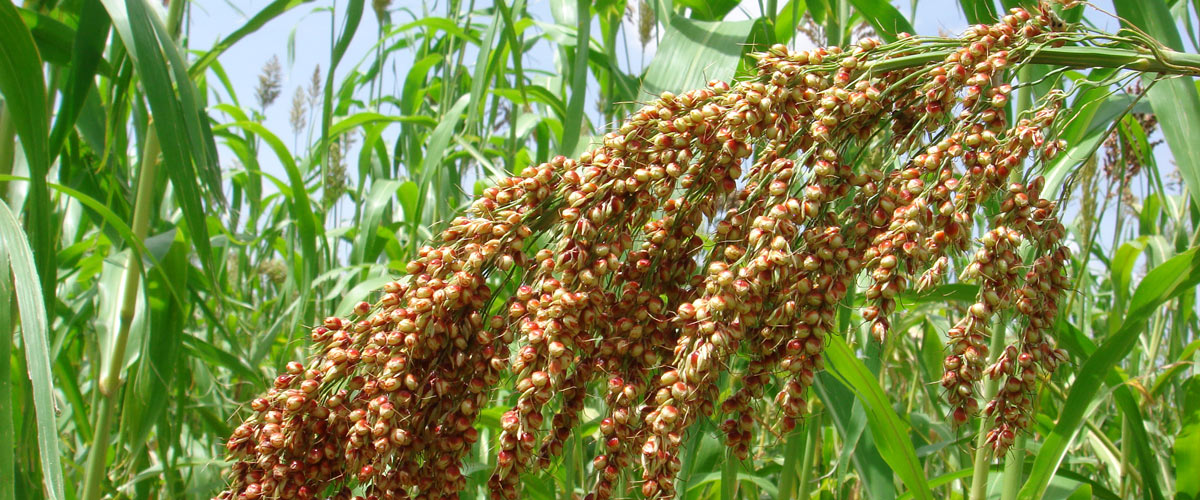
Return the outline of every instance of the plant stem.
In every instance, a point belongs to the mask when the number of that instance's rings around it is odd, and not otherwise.
[[[986,441],[987,439],[988,418],[984,417],[980,421],[974,460],[974,465],[969,500],[985,500],[987,493],[987,483],[991,450]],[[989,347],[989,366],[995,363],[1004,348],[1006,332],[1004,318],[998,318],[998,325],[991,338],[991,343]],[[988,377],[983,396],[983,401],[990,401],[997,391],[999,386],[999,380]]]
[[[731,500],[736,498],[738,485],[737,482],[737,473],[738,461],[732,448],[725,449],[725,457],[721,471],[721,494],[720,498],[723,500]]]
[[[1162,51],[1160,59],[1151,54],[1129,49],[1094,47],[1044,47],[1030,54],[1029,63],[1081,68],[1092,67],[1119,68],[1126,67],[1141,72],[1192,75],[1200,75],[1200,54],[1183,53],[1167,50]],[[923,65],[935,61],[942,60],[952,52],[949,50],[937,50],[929,52],[879,61],[870,67],[871,72],[882,72]]]
[[[142,265],[141,258],[131,245],[129,258],[126,268],[118,331],[111,352],[102,369],[98,386],[100,396],[94,420],[94,437],[88,456],[82,500],[95,500],[101,497],[101,484],[107,460],[107,451],[111,437],[111,428],[119,395],[121,376],[130,329],[136,309]],[[148,233],[154,186],[157,178],[160,147],[156,130],[150,121],[142,155],[135,197],[132,231],[137,240],[145,240]]]
[[[7,106],[0,107],[0,175],[11,175],[15,157],[16,138],[15,129]],[[7,200],[7,182],[0,182],[0,201]]]
[[[788,500],[794,498],[791,493],[795,487],[797,475],[797,463],[807,446],[807,437],[806,428],[812,425],[810,418],[794,429],[787,435],[784,454],[784,462],[781,471],[780,480],[776,496],[777,500]]]
[[[1025,455],[1026,435],[1019,432],[1009,453],[1005,458],[1005,465],[1003,473],[1001,500],[1014,500],[1023,482],[1023,466]],[[1018,90],[1015,108],[1017,113],[1027,112],[1033,108],[1033,90],[1031,86],[1032,77],[1030,65],[1024,65],[1018,71],[1018,79],[1022,85]]]
[[[821,414],[814,414],[806,425],[807,429],[807,436],[805,442],[804,455],[803,455],[796,499],[801,500],[809,499],[812,482],[811,478],[816,447],[817,447],[821,424]]]
[[[1017,435],[1014,443],[1009,454],[1006,458],[1005,467],[1003,473],[1003,478],[1001,500],[1014,500],[1019,490],[1023,483],[1023,467],[1025,455],[1025,448],[1027,436],[1023,433]]]

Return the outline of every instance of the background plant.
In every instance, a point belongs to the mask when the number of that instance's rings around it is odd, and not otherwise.
[[[821,45],[847,45],[869,29],[881,36],[911,30],[902,13],[882,2],[767,2],[752,21],[733,21],[735,2],[551,3],[551,17],[521,2],[474,5],[458,1],[410,23],[401,4],[271,2],[215,47],[189,47],[183,1],[161,10],[144,0],[4,3],[0,8],[1,172],[6,205],[16,218],[0,220],[13,278],[0,292],[0,323],[13,341],[4,343],[0,419],[0,462],[0,497],[209,496],[222,487],[223,443],[235,425],[229,418],[304,352],[312,321],[330,312],[345,316],[369,292],[385,285],[489,180],[591,145],[591,136],[623,120],[663,90],[700,89],[709,78],[750,74],[746,53],[793,41],[794,27]],[[1022,72],[1012,106],[1021,110],[1054,87],[1083,86],[1065,105],[1067,150],[1045,169],[1049,186],[1067,186],[1076,205],[1067,209],[1073,288],[1053,328],[1072,360],[1038,394],[1032,437],[988,477],[993,495],[1014,495],[1023,482],[1050,484],[1049,495],[1146,496],[1195,495],[1199,487],[1186,472],[1196,460],[1194,257],[1198,160],[1192,147],[1200,101],[1191,79],[1146,80],[1132,93],[1116,69],[1070,70],[1035,63]],[[893,476],[892,464],[908,459],[936,495],[967,495],[977,462],[970,432],[951,430],[942,417],[950,413],[937,389],[950,317],[961,317],[975,292],[951,285],[931,295],[905,297],[892,326],[900,333],[883,345],[870,343],[867,328],[851,328],[829,348],[847,367],[816,375],[811,416],[785,440],[758,439],[745,461],[724,452],[715,423],[702,422],[689,443],[680,491],[684,496],[788,496],[791,491],[877,498],[928,494]],[[331,18],[331,59],[298,96],[266,71],[256,99],[239,104],[219,57],[281,13],[298,7]],[[522,482],[527,497],[590,489],[588,457],[594,455],[602,394],[597,387],[558,466]],[[1187,2],[1127,2],[1112,6],[1125,21],[1175,50],[1196,49],[1194,7]],[[639,39],[657,39],[658,55],[640,68],[619,56],[625,15],[635,15]],[[479,494],[493,466],[488,444],[467,454],[467,496]],[[497,439],[510,395],[502,391],[480,411],[481,444]],[[292,100],[293,135],[263,127],[263,114]],[[959,2],[971,22],[994,22],[1002,5],[990,2]],[[399,54],[413,55],[396,92],[385,90],[385,71]],[[375,50],[356,64],[350,41],[377,38]],[[526,58],[532,49],[556,54],[553,68],[538,68]],[[381,18],[378,34],[359,30],[362,18]]]

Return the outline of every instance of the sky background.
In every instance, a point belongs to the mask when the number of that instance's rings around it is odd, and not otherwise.
[[[315,1],[296,8],[278,17],[227,51],[220,59],[244,108],[255,102],[253,98],[261,68],[275,55],[283,66],[284,83],[280,97],[266,112],[265,125],[282,138],[292,138],[289,117],[290,100],[297,86],[307,86],[316,67],[328,68],[331,42],[331,4],[341,8],[347,1]],[[190,3],[191,14],[186,28],[190,47],[199,50],[206,49],[243,24],[270,0],[197,0]],[[918,35],[957,35],[969,25],[957,0],[892,0],[892,4],[912,20]],[[368,6],[355,36],[338,71],[338,81],[358,63],[369,60],[379,27],[377,18]],[[637,39],[636,19],[626,17],[618,52],[620,66],[636,74],[653,58],[657,44],[652,40],[644,49]],[[402,25],[429,15],[443,15],[447,0],[427,1],[392,1],[392,24]],[[413,61],[411,50],[394,52],[384,76],[384,91],[399,94],[398,81],[402,81]],[[525,67],[555,71],[555,53],[543,42],[524,58]],[[761,15],[760,0],[746,0],[728,16],[729,20],[754,19]],[[553,24],[549,0],[528,0],[528,10],[536,20]],[[1118,28],[1117,21],[1102,15],[1090,15],[1090,19],[1101,29],[1108,31]],[[210,84],[219,101],[229,101],[229,95]],[[1111,0],[1100,0],[1092,3],[1111,12]],[[481,0],[475,4],[481,9],[491,6],[489,1]],[[592,34],[599,33],[599,22],[594,20]],[[464,62],[470,67],[475,60],[469,56]],[[805,48],[806,40],[799,40],[800,48]],[[337,11],[339,24],[343,13]],[[587,106],[588,111],[594,112],[594,106]]]
[[[317,1],[298,7],[278,17],[231,48],[220,58],[243,109],[257,106],[254,96],[261,67],[276,55],[282,66],[284,80],[280,97],[266,112],[265,125],[290,145],[294,138],[289,121],[289,109],[295,88],[307,86],[316,67],[328,68],[331,43],[331,6],[335,6],[339,30],[345,1]],[[191,14],[186,29],[189,47],[203,51],[243,24],[270,1],[266,0],[197,0],[190,3]],[[912,20],[918,35],[958,35],[969,25],[957,0],[901,0],[890,2]],[[378,33],[378,21],[368,3],[362,21],[338,72],[337,82],[357,64],[369,60]],[[652,40],[644,49],[637,39],[636,18],[625,17],[624,37],[618,46],[619,65],[630,73],[639,74],[655,53],[656,43]],[[428,2],[393,1],[390,8],[393,25],[403,25],[420,18],[445,13],[446,0]],[[411,49],[394,52],[384,75],[384,92],[399,95],[399,85],[413,62]],[[524,58],[524,66],[554,72],[556,53],[543,42]],[[536,20],[554,24],[549,0],[528,0],[528,10]],[[733,20],[758,18],[761,12],[759,0],[746,0],[726,19]],[[1117,20],[1091,9],[1088,18],[1096,28],[1112,32],[1120,26]],[[264,155],[261,166],[269,173],[284,174],[275,159]],[[228,102],[231,98],[213,82],[209,87],[215,101]],[[1163,145],[1156,151],[1160,166],[1171,166],[1168,149]],[[1101,227],[1104,245],[1114,240],[1112,227]],[[1113,12],[1111,0],[1100,0],[1092,3],[1107,12]],[[223,167],[229,167],[233,154],[222,154]],[[1078,210],[1072,207],[1067,210],[1067,219],[1078,216]],[[593,97],[586,108],[596,120]],[[478,9],[489,7],[490,2],[482,0],[475,3]],[[464,62],[470,69],[475,59],[469,55]],[[599,33],[598,21],[594,21],[592,34]],[[220,121],[227,118],[214,111],[214,116]],[[327,222],[335,226],[344,221],[332,220]],[[798,41],[799,48],[805,48],[806,41]],[[594,95],[597,91],[594,84],[589,93]],[[354,211],[340,210],[344,215]],[[1164,173],[1174,168],[1164,167]]]

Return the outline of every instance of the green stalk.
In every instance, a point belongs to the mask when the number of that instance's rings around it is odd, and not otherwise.
[[[973,472],[969,499],[974,500],[985,500],[987,493],[987,483],[990,466],[989,462],[991,450],[986,444],[988,423],[988,418],[981,418],[976,443]],[[1005,323],[1003,318],[998,318],[998,326],[993,333],[989,350],[989,357],[988,366],[995,363],[1005,346]],[[985,404],[993,398],[999,387],[999,380],[988,378],[982,400]]]
[[[1028,62],[1032,63],[1081,68],[1103,67],[1108,68],[1127,68],[1141,72],[1192,75],[1200,75],[1200,54],[1193,54],[1164,50],[1157,55],[1130,49],[1095,47],[1044,47],[1032,52]],[[942,60],[952,52],[951,50],[937,50],[918,54],[879,61],[871,66],[871,72],[882,72],[918,66]]]
[[[124,287],[119,317],[119,328],[108,359],[103,361],[94,411],[93,439],[88,452],[85,477],[81,496],[82,500],[98,500],[102,494],[102,483],[107,475],[105,471],[114,420],[120,398],[121,378],[130,329],[137,306],[142,268],[142,261],[136,250],[131,247],[124,280]],[[153,209],[154,189],[158,174],[158,159],[161,149],[155,125],[152,119],[147,122],[147,133],[142,152],[134,203],[132,230],[134,238],[143,242],[148,235],[150,218]],[[173,0],[170,5],[167,23],[168,31],[175,34],[178,30],[186,0]]]
[[[1009,453],[1005,458],[1005,466],[1003,470],[1002,491],[1002,500],[1014,500],[1023,482],[1023,466],[1025,454],[1026,435],[1019,432]],[[1032,80],[1031,69],[1030,65],[1022,65],[1018,71],[1018,80],[1023,85],[1018,89],[1015,107],[1015,112],[1022,113],[1031,110],[1033,106],[1033,95],[1031,84]]]
[[[812,425],[811,418],[792,430],[786,437],[784,460],[776,497],[777,500],[788,500],[793,498],[792,493],[795,486],[797,475],[797,462],[807,446],[807,437],[806,428]]]
[[[738,484],[737,481],[737,459],[732,448],[725,448],[725,457],[721,471],[721,500],[732,500],[736,497]]]
[[[105,468],[112,424],[119,396],[122,369],[131,325],[136,309],[142,265],[140,257],[132,247],[125,274],[119,328],[111,353],[102,369],[98,387],[101,396],[94,421],[94,438],[88,456],[85,480],[81,499],[94,500],[101,497],[101,482],[105,475]],[[137,240],[145,240],[148,233],[154,186],[156,182],[160,147],[157,134],[151,122],[143,151],[135,198],[132,232]]]
[[[12,122],[8,107],[0,107],[0,175],[11,175],[14,163],[16,142],[16,132]],[[0,200],[5,200],[7,197],[7,182],[0,182]]]
[[[1022,433],[1017,435],[1014,443],[1006,459],[1005,466],[1003,472],[1003,478],[1001,500],[1014,500],[1024,480],[1023,473],[1023,466],[1025,453],[1025,449],[1027,436]]]
[[[814,414],[810,419],[806,426],[808,431],[805,443],[804,453],[801,466],[799,481],[799,488],[795,498],[799,500],[806,500],[811,496],[812,478],[812,473],[816,448],[817,448],[821,425],[821,414]]]

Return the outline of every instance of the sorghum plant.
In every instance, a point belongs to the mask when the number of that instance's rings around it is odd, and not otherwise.
[[[900,294],[956,280],[980,285],[978,298],[952,327],[941,383],[957,426],[981,414],[988,423],[987,444],[1000,455],[1029,427],[1037,380],[1066,360],[1048,335],[1067,282],[1063,270],[1069,257],[1055,201],[1035,172],[1064,146],[1055,137],[1063,94],[1043,94],[1031,109],[1010,111],[1009,73],[1048,47],[1093,41],[1095,34],[1066,28],[1049,13],[1015,9],[995,25],[972,27],[958,40],[903,38],[890,44],[866,38],[853,47],[792,51],[780,45],[757,55],[757,73],[732,85],[718,81],[679,95],[664,93],[576,160],[561,157],[496,181],[407,266],[408,276],[385,285],[374,303],[360,303],[349,318],[329,317],[311,331],[314,355],[305,363],[291,362],[226,444],[236,461],[223,499],[350,497],[354,491],[368,498],[454,498],[464,486],[462,457],[480,437],[473,424],[501,379],[512,378],[516,393],[502,419],[490,489],[499,498],[518,498],[521,474],[550,466],[576,428],[589,390],[604,402],[590,498],[607,499],[622,476],[649,498],[672,498],[685,434],[701,418],[714,417],[736,457],[746,458],[755,429],[789,431],[803,416],[828,335],[836,335],[839,309],[853,292],[866,302],[859,315],[876,340],[888,336]],[[997,317],[1019,318],[1017,339],[989,363],[991,327]],[[987,378],[1002,388],[982,405],[978,385]],[[720,401],[717,380],[731,376],[737,390]],[[969,256],[969,266],[952,270],[952,257]],[[975,235],[977,215],[986,214],[987,229]],[[507,297],[496,292],[510,282],[516,290]]]

